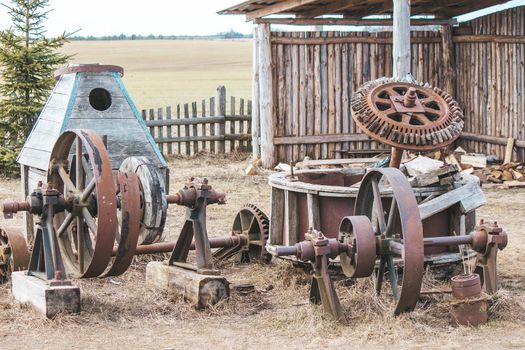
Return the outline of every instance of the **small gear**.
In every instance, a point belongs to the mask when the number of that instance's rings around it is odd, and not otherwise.
[[[237,214],[235,218],[232,230],[235,231],[247,231],[250,241],[248,249],[242,252],[241,262],[246,262],[254,259],[263,262],[269,262],[271,259],[271,255],[266,250],[266,244],[269,238],[269,220],[266,214],[253,204],[244,204]]]
[[[414,83],[394,78],[382,78],[365,83],[353,94],[351,104],[353,118],[356,123],[367,135],[376,140],[400,149],[416,151],[427,151],[446,147],[458,138],[464,125],[463,112],[456,101],[444,91],[427,83]]]

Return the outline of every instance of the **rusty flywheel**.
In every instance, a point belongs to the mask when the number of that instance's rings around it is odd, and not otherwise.
[[[392,78],[381,78],[366,83],[359,88],[352,98],[351,105],[353,118],[358,126],[369,136],[378,141],[400,149],[419,151],[431,150],[446,147],[458,138],[464,124],[462,111],[457,102],[445,92],[436,87],[421,83],[412,83]]]

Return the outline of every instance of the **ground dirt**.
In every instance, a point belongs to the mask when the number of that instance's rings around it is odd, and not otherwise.
[[[487,191],[488,204],[478,211],[478,217],[497,221],[509,234],[509,245],[499,256],[500,291],[491,301],[491,323],[478,328],[452,327],[449,323],[447,296],[423,297],[413,313],[393,317],[389,299],[374,296],[372,279],[363,279],[350,286],[340,280],[336,286],[350,324],[345,326],[324,319],[321,308],[308,303],[308,275],[282,261],[276,261],[268,265],[241,265],[231,261],[223,264],[224,273],[232,284],[248,283],[255,284],[256,292],[244,297],[233,292],[230,301],[205,311],[197,311],[181,300],[144,288],[145,264],[152,259],[162,259],[162,256],[138,258],[129,272],[117,278],[83,280],[79,282],[82,290],[82,311],[80,315],[61,315],[52,320],[46,320],[27,306],[16,303],[11,296],[9,283],[0,287],[0,349],[112,349],[261,348],[304,349],[316,348],[407,349],[523,349],[525,329],[525,280],[524,263],[525,237],[522,230],[525,225],[525,190],[499,191]],[[253,202],[267,213],[270,206],[270,189],[267,183],[268,171],[249,178],[242,173],[248,162],[241,156],[228,158],[171,159],[171,192],[180,187],[189,176],[207,176],[214,187],[228,193],[228,204],[209,206],[209,235],[218,236],[228,234],[235,214],[243,203]],[[182,208],[170,207],[168,231],[169,240],[175,238],[181,227],[184,212]],[[0,200],[11,198],[19,191],[19,181],[1,180],[0,185]],[[1,221],[1,225],[18,226],[22,221],[18,218],[11,222]],[[427,283],[437,283],[427,276]]]

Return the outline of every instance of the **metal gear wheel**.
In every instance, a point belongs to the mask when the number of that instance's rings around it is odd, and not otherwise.
[[[351,105],[353,118],[357,125],[369,136],[373,139],[400,149],[416,151],[427,151],[446,147],[458,138],[464,125],[463,113],[457,102],[445,92],[426,83],[414,83],[392,78],[382,78],[366,83],[360,87],[352,97]]]

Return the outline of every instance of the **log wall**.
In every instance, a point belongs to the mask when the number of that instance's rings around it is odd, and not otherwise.
[[[273,32],[272,37],[272,60],[274,64],[273,94],[274,98],[274,141],[277,161],[297,161],[307,156],[316,159],[337,158],[344,156],[340,151],[383,148],[384,146],[367,139],[356,126],[351,117],[350,102],[352,94],[362,83],[384,76],[392,76],[392,34],[388,32],[373,33],[357,32]],[[442,55],[440,34],[436,32],[413,32],[411,67],[414,78],[439,86],[444,85],[443,67],[439,59]],[[320,143],[324,141],[335,140],[346,137],[347,141]],[[306,137],[304,136],[333,135],[325,138]]]
[[[525,7],[520,7],[478,18],[468,23],[472,32],[471,37],[465,36],[466,41],[454,43],[456,67],[456,95],[466,115],[464,132],[506,138],[511,137],[517,140],[525,140],[525,39]],[[490,143],[464,140],[460,141],[460,145],[468,150],[488,154],[494,154],[503,159],[505,152],[505,145],[498,145]],[[500,36],[513,37],[518,41],[521,37],[521,42],[512,43],[499,40],[492,36]],[[518,148],[515,158],[525,162],[525,148]],[[485,36],[488,40],[484,42],[473,42],[476,36]]]
[[[385,146],[369,140],[357,129],[352,119],[349,102],[354,91],[364,82],[392,74],[392,32],[346,32],[324,31],[320,32],[271,32],[271,75],[273,119],[273,160],[284,162],[297,161],[307,156],[316,159],[336,158],[344,156],[344,151],[377,149]],[[518,7],[464,23],[453,36],[450,30],[412,32],[411,59],[411,70],[414,78],[448,90],[455,96],[465,112],[466,125],[464,131],[469,134],[486,135],[500,138],[491,143],[463,139],[459,143],[469,151],[494,154],[502,159],[505,151],[501,141],[509,136],[521,141],[525,139],[524,93],[525,85],[525,7]],[[514,153],[514,158],[525,160],[524,148],[518,148],[518,153]],[[261,123],[265,115],[261,113]]]

